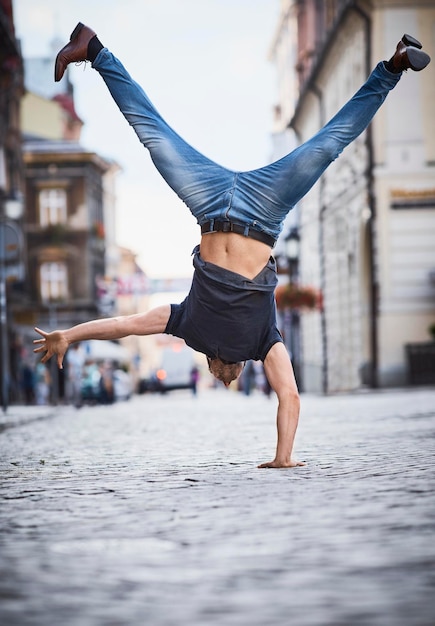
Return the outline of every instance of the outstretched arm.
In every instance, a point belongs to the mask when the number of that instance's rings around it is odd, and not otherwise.
[[[260,468],[287,468],[305,465],[292,459],[292,450],[298,423],[300,404],[298,391],[290,358],[283,343],[277,342],[269,351],[264,362],[265,373],[272,388],[276,393],[278,397],[277,426],[277,445],[275,459],[270,462],[259,465]]]
[[[34,328],[43,338],[33,341],[39,346],[33,350],[37,353],[43,352],[42,363],[46,362],[56,354],[58,366],[62,370],[64,356],[69,346],[73,343],[92,339],[107,340],[117,339],[131,335],[150,335],[164,332],[170,316],[170,305],[163,305],[145,313],[89,321],[72,327],[66,330],[58,330],[48,333],[40,329]]]

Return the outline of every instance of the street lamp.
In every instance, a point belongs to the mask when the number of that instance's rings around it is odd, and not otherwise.
[[[4,211],[7,218],[14,220],[18,220],[22,217],[24,208],[24,204],[23,195],[17,191],[13,191],[6,199],[4,203]]]
[[[286,255],[288,260],[289,268],[289,277],[291,284],[296,279],[297,281],[297,271],[299,262],[300,244],[300,240],[299,233],[297,228],[292,228],[289,233],[285,238],[285,243]]]
[[[298,388],[302,390],[301,372],[300,363],[300,335],[299,324],[300,320],[298,311],[294,309],[290,309],[288,323],[289,344],[288,346],[293,365],[294,372]],[[292,284],[298,281],[298,272],[300,248],[300,238],[298,229],[294,226],[285,238],[285,248],[289,271],[289,282]]]

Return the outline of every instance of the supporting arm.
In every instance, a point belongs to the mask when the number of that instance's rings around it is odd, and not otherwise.
[[[306,464],[292,459],[292,453],[295,436],[298,424],[300,404],[299,396],[292,365],[287,351],[283,343],[277,342],[269,351],[264,361],[265,373],[272,388],[278,396],[277,424],[277,444],[275,457],[273,461],[259,465],[260,468],[288,468],[305,465]]]

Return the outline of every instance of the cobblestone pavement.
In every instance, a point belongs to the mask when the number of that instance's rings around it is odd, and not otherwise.
[[[47,410],[43,420],[23,409],[3,418],[0,436],[0,623],[4,626],[207,626],[211,625],[372,626],[433,626],[435,622],[435,388],[325,397],[304,396],[295,456],[308,462],[307,466],[290,470],[259,470],[257,464],[274,458],[276,401],[259,395],[248,397],[224,389],[204,391],[195,399],[187,392],[141,397],[108,407]]]

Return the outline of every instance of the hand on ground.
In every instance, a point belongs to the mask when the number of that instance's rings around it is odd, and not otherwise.
[[[271,462],[265,463],[259,465],[258,468],[292,468],[301,466],[305,466],[306,462],[296,461],[292,459],[289,461],[282,462],[275,459]]]

